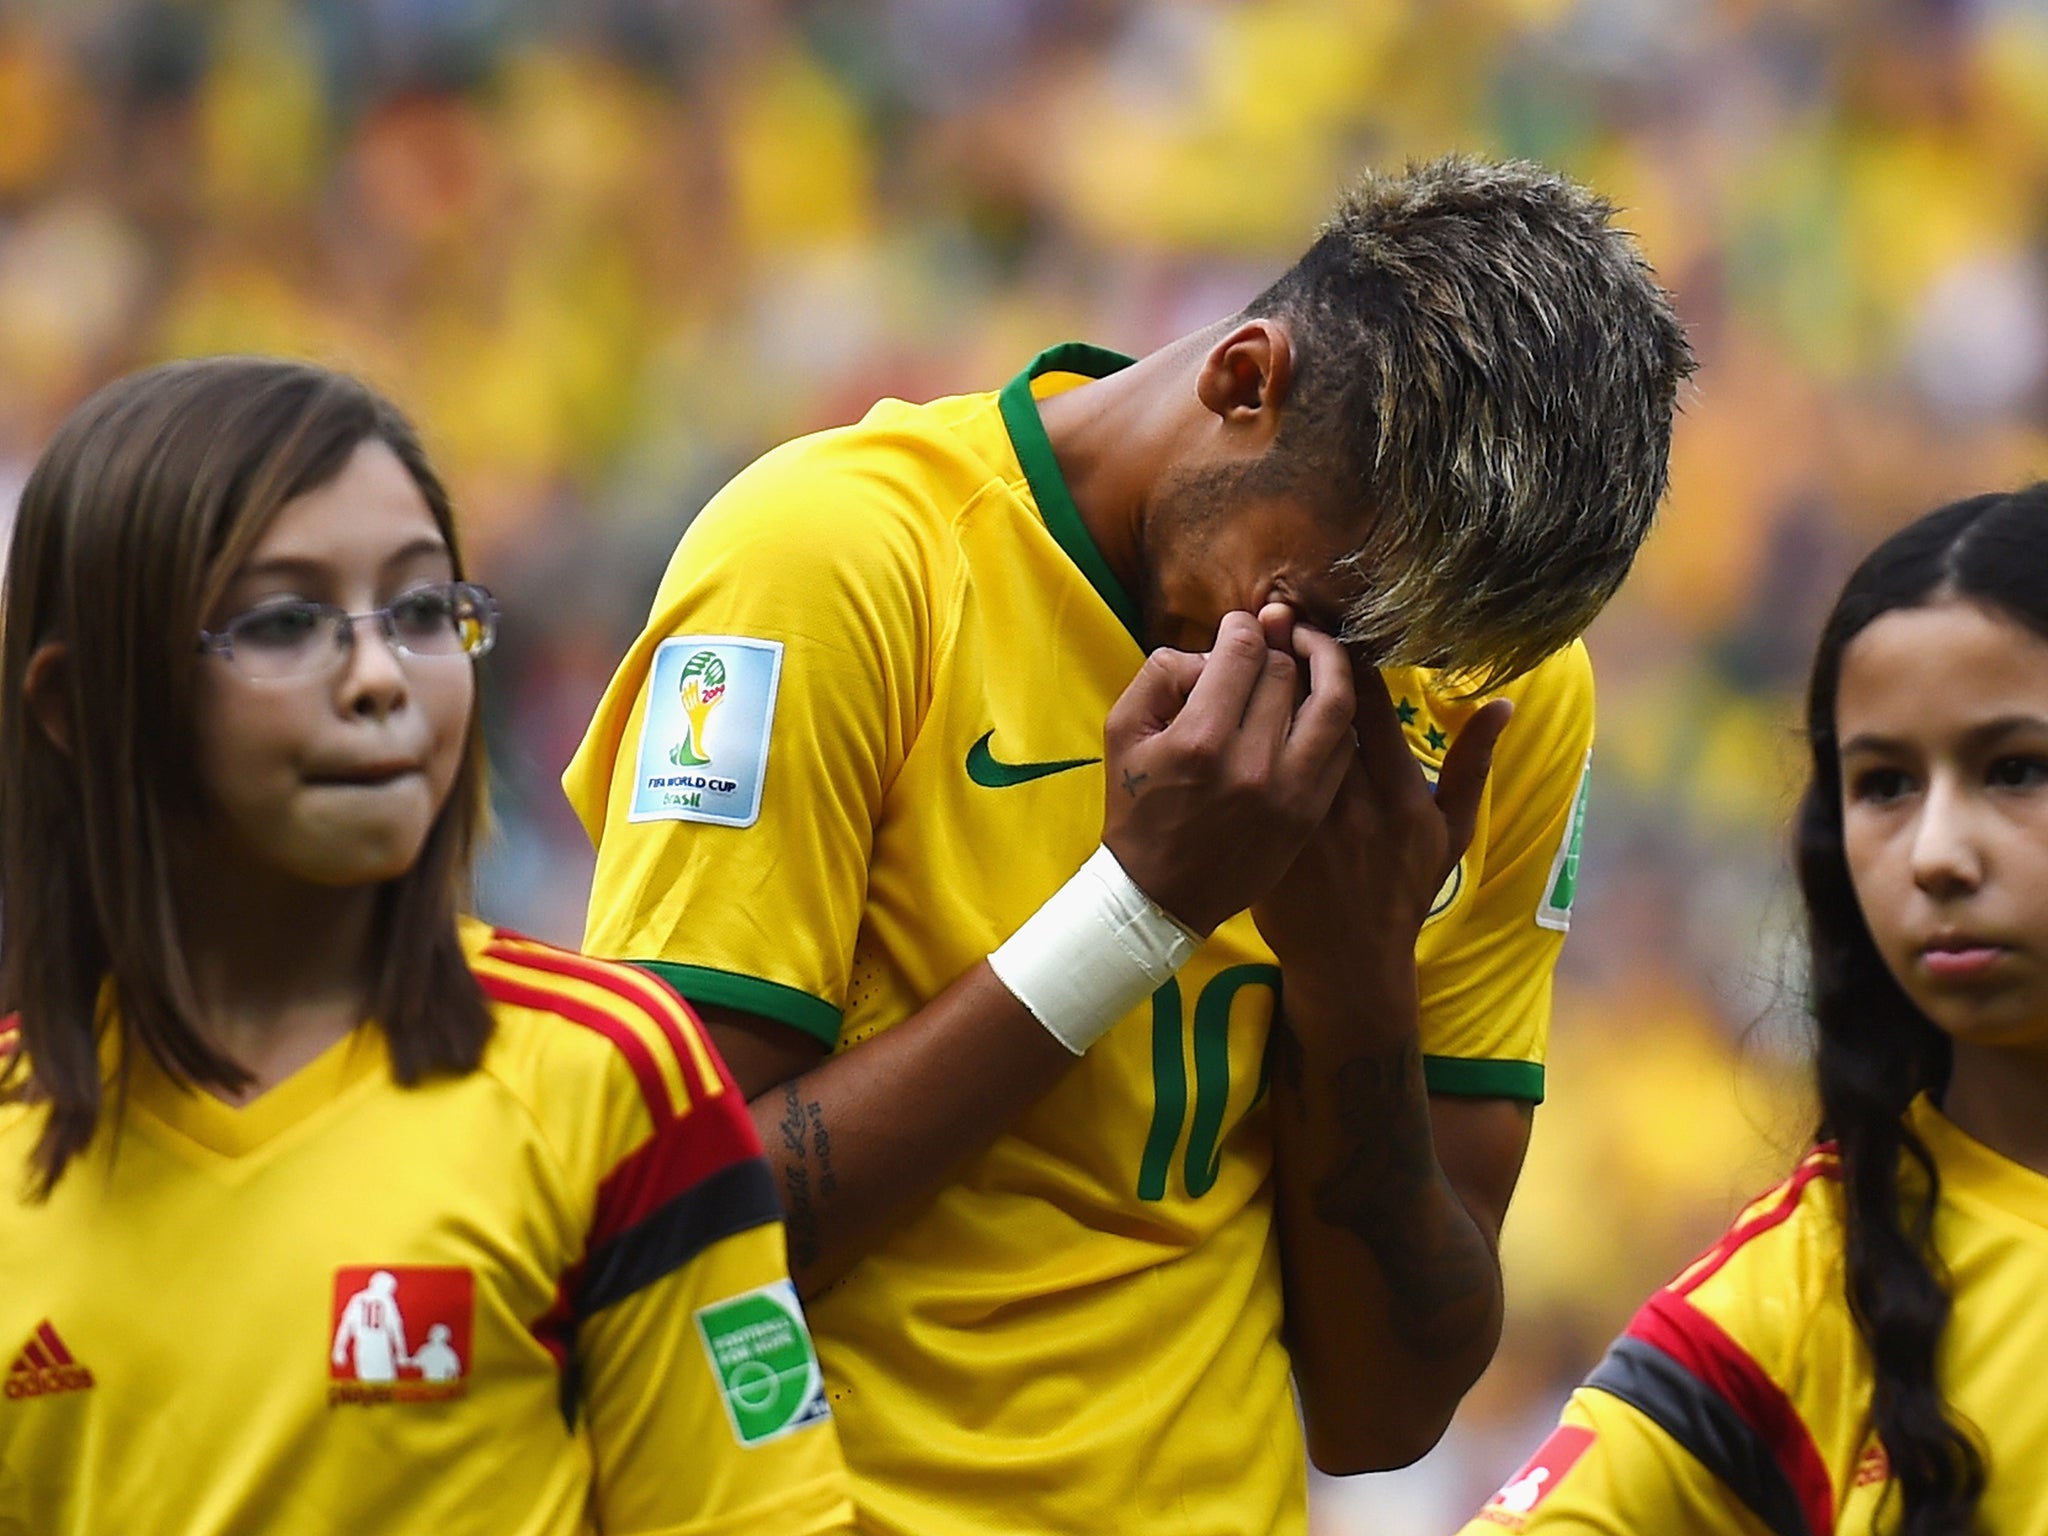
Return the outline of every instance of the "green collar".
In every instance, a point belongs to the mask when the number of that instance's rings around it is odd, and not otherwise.
[[[999,406],[1014,449],[1048,531],[1142,649],[1139,612],[1090,535],[1062,475],[1031,390],[1032,380],[1048,372],[1066,372],[1099,379],[1131,365],[1135,358],[1084,343],[1073,342],[1056,345],[1041,352],[999,392]]]

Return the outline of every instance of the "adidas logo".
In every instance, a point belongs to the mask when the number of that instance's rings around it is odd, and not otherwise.
[[[4,1387],[5,1398],[14,1400],[88,1389],[96,1384],[90,1370],[78,1364],[57,1334],[50,1321],[45,1320],[36,1329],[8,1369]]]

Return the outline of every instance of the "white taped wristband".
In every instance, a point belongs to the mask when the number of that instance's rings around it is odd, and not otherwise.
[[[1172,977],[1200,946],[1199,938],[1148,897],[1132,880],[1107,846],[1099,846],[1078,872],[987,959],[998,978],[1051,1034],[1078,1057],[1125,1015]]]

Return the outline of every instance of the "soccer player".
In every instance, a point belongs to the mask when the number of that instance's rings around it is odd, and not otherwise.
[[[599,849],[588,943],[651,967],[707,1012],[774,1162],[866,1529],[879,1532],[1300,1532],[1306,1471],[1290,1367],[1317,1462],[1342,1471],[1409,1461],[1432,1443],[1493,1349],[1500,1314],[1494,1243],[1540,1092],[1551,970],[1569,908],[1593,706],[1580,630],[1621,580],[1662,489],[1675,391],[1690,359],[1666,299],[1598,199],[1536,168],[1453,160],[1364,183],[1296,266],[1242,312],[1136,361],[1081,344],[1047,351],[1000,391],[915,405],[883,401],[859,425],[790,442],[739,475],[693,522],[564,782]]]
[[[404,420],[355,382],[309,367],[248,358],[166,365],[108,386],[70,416],[30,476],[12,542],[0,660],[0,992],[16,1017],[0,1030],[0,1362],[0,1533],[41,1536],[242,1532],[811,1533],[846,1528],[846,1475],[786,1263],[773,1186],[743,1101],[688,1008],[645,974],[531,942],[458,914],[484,801],[474,664],[494,639],[493,601],[464,578],[447,497]]]
[[[1649,1300],[1566,1408],[1561,1426],[1466,1528],[1467,1535],[1645,1532],[1796,1536],[1881,1530],[1901,1536],[2048,1532],[2048,1397],[2040,1376],[2048,1335],[2048,825],[2048,485],[1979,497],[1936,510],[1883,543],[1850,577],[1820,638],[1807,704],[1811,775],[1797,818],[1797,865],[1807,912],[1821,1140],[1784,1183],[1748,1207],[1720,1242]]]

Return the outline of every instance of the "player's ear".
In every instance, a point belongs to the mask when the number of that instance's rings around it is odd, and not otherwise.
[[[54,747],[67,758],[72,754],[71,723],[68,708],[69,661],[67,649],[61,642],[49,641],[38,647],[32,654],[25,669],[23,687],[24,701],[31,716]]]
[[[1285,322],[1268,318],[1252,318],[1239,323],[1217,341],[1201,362],[1196,391],[1204,407],[1228,424],[1259,429],[1266,437],[1277,431],[1278,417],[1293,383],[1292,337]]]

